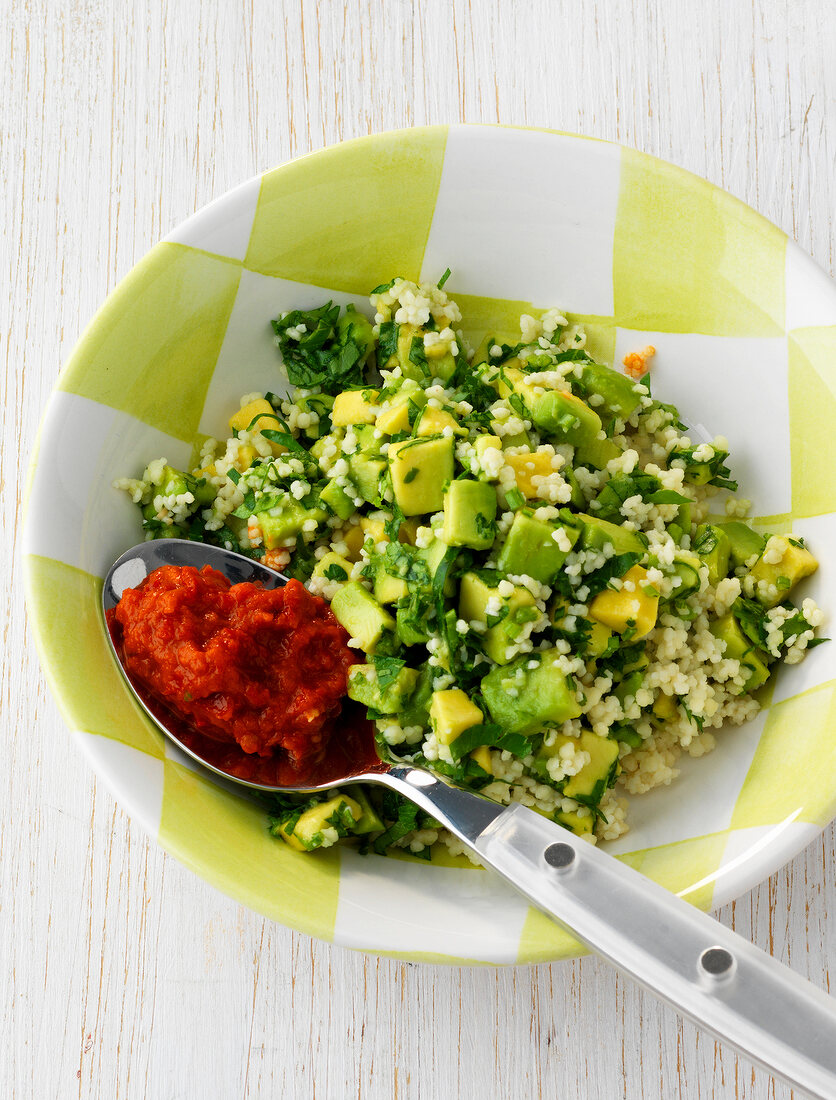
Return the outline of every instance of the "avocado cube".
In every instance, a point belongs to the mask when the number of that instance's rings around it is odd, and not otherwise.
[[[375,575],[373,590],[375,598],[381,605],[396,603],[401,599],[407,598],[409,594],[409,588],[406,580],[401,577],[395,576],[385,571],[381,563]]]
[[[634,380],[610,367],[596,363],[588,363],[582,367],[580,379],[581,387],[589,394],[595,394],[603,399],[604,407],[612,414],[626,420],[638,407],[641,402],[641,394],[636,391],[636,384]]]
[[[272,549],[283,545],[290,539],[300,534],[306,521],[313,519],[318,523],[324,522],[328,513],[322,508],[307,508],[288,494],[284,494],[280,504],[268,512],[259,513],[257,517],[265,548]]]
[[[503,572],[514,575],[527,575],[544,584],[550,584],[559,572],[569,551],[560,549],[555,537],[561,530],[572,547],[581,535],[580,528],[556,524],[549,521],[537,519],[531,511],[524,510],[516,513],[497,561],[498,568]]]
[[[686,551],[681,551],[676,554],[673,564],[673,571],[680,581],[680,585],[676,586],[673,591],[674,600],[680,600],[694,592],[698,592],[701,586],[700,569],[702,562],[698,556]]]
[[[711,631],[717,639],[725,643],[724,658],[739,660],[747,679],[742,689],[737,689],[740,693],[754,691],[769,679],[770,672],[761,655],[744,634],[736,618],[730,611],[718,619],[710,625]]]
[[[574,690],[558,665],[560,657],[556,650],[546,650],[519,658],[505,667],[492,669],[481,681],[481,691],[493,719],[507,731],[528,734],[534,733],[546,727],[561,726],[565,721],[580,716],[581,709]],[[529,670],[527,664],[539,658],[537,669]],[[523,675],[518,678],[517,671],[522,670]]]
[[[574,833],[575,835],[584,836],[592,833],[595,819],[595,815],[589,811],[582,816],[576,811],[560,811],[555,816],[555,821]]]
[[[357,441],[357,449],[364,454],[379,458],[381,457],[381,446],[383,442],[382,437],[376,436],[376,427],[371,424],[354,425],[353,431]]]
[[[503,452],[521,447],[530,448],[531,444],[531,438],[526,430],[511,435],[507,435],[502,438],[502,446]]]
[[[433,692],[429,713],[433,730],[439,743],[449,745],[467,730],[476,725],[481,725],[484,719],[481,711],[461,689],[449,689]]]
[[[362,786],[358,785],[348,785],[345,792],[357,803],[361,810],[361,815],[351,828],[351,833],[355,835],[363,835],[371,833],[382,832],[385,826]]]
[[[319,560],[313,570],[312,577],[320,577],[341,584],[347,582],[351,574],[352,566],[345,558],[334,552],[329,552]]]
[[[595,440],[603,427],[599,415],[583,401],[570,392],[553,390],[535,398],[531,407],[531,417],[536,426],[549,435],[555,438],[577,446]]]
[[[585,647],[578,650],[584,657],[590,660],[594,660],[602,655],[608,649],[613,633],[610,628],[601,623],[587,619],[580,619],[580,623],[586,625],[579,628],[584,631]],[[559,599],[554,603],[550,613],[553,626],[559,630],[566,630],[567,605],[563,600]],[[575,630],[579,629],[576,625]]]
[[[444,488],[453,478],[454,462],[453,438],[442,436],[410,439],[390,445],[389,454],[390,469],[395,500],[406,517],[439,511],[443,506]]]
[[[387,435],[393,435],[400,432],[409,431],[417,416],[427,403],[426,395],[417,382],[411,379],[405,379],[398,391],[388,398],[388,407],[378,415],[375,428]]]
[[[633,589],[629,590],[623,586],[618,590],[606,589],[594,597],[589,607],[589,616],[620,634],[629,633],[630,640],[637,640],[646,636],[655,626],[658,612],[659,596],[647,592],[647,570],[636,564],[623,575],[622,582],[633,584]]]
[[[620,448],[609,438],[595,438],[582,443],[576,444],[575,455],[576,464],[602,470],[606,468],[607,464],[621,454]]]
[[[592,548],[602,550],[608,542],[612,544],[616,554],[631,553],[644,554],[645,546],[637,534],[609,521],[586,514],[580,513],[575,518],[583,524],[581,543],[582,548]]]
[[[359,312],[353,304],[348,303],[338,318],[335,326],[342,343],[347,343],[349,339],[360,349],[363,359],[368,358],[375,345],[375,334],[371,323],[365,315]]]
[[[432,582],[449,548],[448,544],[443,539],[434,538],[429,546],[422,548],[418,551],[417,558],[426,564],[430,579]],[[454,581],[450,578],[446,578],[443,588],[443,594],[448,597],[453,595],[455,591]]]
[[[348,832],[362,816],[362,809],[354,799],[342,794],[338,794],[324,802],[319,803],[302,813],[291,829],[281,825],[276,834],[296,850],[309,852],[319,848],[329,847]]]
[[[313,415],[318,418],[315,422],[302,429],[303,435],[312,440],[317,440],[328,432],[330,425],[330,417],[335,397],[322,393],[317,393],[295,398],[295,403],[300,410]]]
[[[750,576],[755,580],[755,596],[767,608],[772,607],[785,599],[790,590],[803,579],[813,574],[818,568],[818,561],[807,549],[791,536],[772,536],[767,543],[760,557],[750,571]],[[766,554],[771,558],[780,556],[778,561],[764,561]]]
[[[389,368],[399,364],[404,377],[420,383],[426,383],[430,376],[429,364],[425,367],[420,357],[423,350],[423,331],[415,325],[405,323],[398,326],[397,357],[394,362],[390,359]],[[413,356],[413,346],[416,350]]]
[[[728,535],[722,528],[704,524],[697,528],[694,544],[694,548],[702,562],[708,567],[710,585],[716,585],[729,574],[730,542]]]
[[[335,479],[330,479],[320,492],[320,500],[337,517],[344,520],[349,518],[356,510],[353,500],[338,483]]]
[[[331,609],[337,619],[365,653],[372,654],[385,631],[395,629],[395,620],[382,607],[359,581],[350,581],[335,594],[331,602]]]
[[[743,566],[753,557],[759,557],[764,548],[766,540],[746,523],[739,521],[730,521],[716,525],[724,531],[729,540],[730,559],[735,568]]]
[[[160,494],[166,496],[183,494],[188,490],[184,473],[169,465],[164,465],[154,478],[149,475],[150,467],[145,469],[143,480],[150,483],[156,491],[154,495]]]
[[[349,426],[374,423],[379,410],[376,402],[379,396],[379,391],[372,389],[346,390],[336,395],[331,414],[332,425],[336,427]]]
[[[564,795],[590,806],[598,805],[607,788],[613,781],[618,767],[619,745],[617,741],[596,735],[590,731],[582,731],[576,747],[590,754],[590,762],[582,767],[580,771],[567,779],[563,788]]]
[[[459,617],[468,622],[474,621],[488,624],[488,628],[482,636],[482,645],[485,652],[496,664],[504,665],[509,661],[506,652],[518,636],[524,623],[538,617],[535,599],[526,587],[515,585],[510,596],[500,596],[497,590],[499,583],[504,579],[502,573],[483,570],[478,573],[469,572],[462,577],[459,595]],[[488,604],[492,599],[498,601],[499,610],[494,614],[488,615]]]
[[[381,689],[377,668],[373,665],[365,664],[355,664],[349,668],[347,694],[350,699],[384,714],[395,714],[401,711],[405,702],[413,692],[418,680],[418,672],[405,666],[400,669],[396,678]]]
[[[427,642],[430,636],[430,630],[425,618],[416,616],[412,607],[406,603],[399,603],[396,612],[396,635],[399,642],[404,646],[409,647]]]
[[[490,434],[479,434],[474,443],[474,449],[477,457],[481,459],[487,449],[492,449],[501,450],[503,442],[500,437]]]
[[[566,466],[561,469],[561,474],[570,486],[571,490],[571,495],[570,502],[573,507],[580,509],[586,507],[586,498],[581,488],[575,472],[571,466]]]
[[[375,457],[361,451],[351,455],[348,460],[350,478],[357,490],[358,496],[370,503],[379,507],[382,502],[380,480],[386,468],[386,459]]]
[[[443,498],[444,521],[442,535],[444,542],[450,546],[467,546],[476,549],[487,549],[493,544],[496,534],[495,520],[497,508],[496,493],[492,486],[485,482],[466,480],[453,480]]]
[[[686,534],[690,537],[691,527],[691,516],[692,506],[690,501],[678,505],[676,518],[670,522],[667,529],[670,536],[676,543],[680,544]]]
[[[644,682],[645,675],[643,670],[636,670],[623,677],[612,692],[623,706],[628,697],[634,697]]]
[[[402,727],[415,726],[425,727],[429,725],[429,708],[432,698],[435,673],[433,668],[426,664],[419,670],[417,683],[412,693],[406,701],[400,713],[399,721]]]
[[[320,463],[326,448],[335,448],[338,453],[341,448],[344,436],[344,429],[341,428],[320,437],[310,446],[309,453]]]

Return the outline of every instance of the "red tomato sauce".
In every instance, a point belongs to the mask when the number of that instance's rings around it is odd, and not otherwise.
[[[267,758],[301,771],[321,758],[346,692],[348,668],[361,656],[347,646],[348,635],[322,599],[309,593],[301,583],[293,579],[283,587],[268,591],[253,583],[232,584],[212,567],[164,566],[151,573],[136,589],[126,589],[118,605],[107,613],[108,625],[127,672],[141,691],[166,707],[206,745],[214,745],[219,761],[235,755],[241,770],[240,750],[250,758]],[[258,768],[243,767],[249,778],[263,781]]]

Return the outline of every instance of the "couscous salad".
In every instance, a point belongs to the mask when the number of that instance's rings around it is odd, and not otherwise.
[[[192,471],[175,470],[161,457],[149,463],[141,478],[115,482],[138,504],[148,538],[172,536],[209,541],[260,559],[327,600],[357,656],[348,673],[348,694],[375,720],[381,754],[424,765],[501,803],[520,801],[591,840],[616,838],[627,830],[627,795],[643,793],[675,779],[679,755],[701,756],[715,747],[715,730],[747,721],[759,710],[758,693],[780,663],[795,664],[817,643],[822,610],[794,590],[818,565],[802,539],[754,530],[728,467],[728,442],[693,440],[675,407],[653,399],[649,383],[652,347],[626,357],[623,371],[593,361],[583,331],[556,310],[520,318],[520,334],[488,333],[474,350],[460,332],[461,312],[444,288],[396,278],[371,292],[371,320],[352,306],[294,310],[271,322],[293,396],[247,393],[229,419],[230,439],[207,439]],[[462,845],[415,807],[387,791],[350,787],[311,798],[278,796],[272,803],[271,830],[297,848],[311,850],[346,839],[382,854],[393,845],[429,859],[440,844],[458,855]]]

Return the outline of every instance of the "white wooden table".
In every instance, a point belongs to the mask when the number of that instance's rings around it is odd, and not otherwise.
[[[322,0],[87,0],[0,1],[0,110],[2,445],[3,680],[0,792],[0,1098],[116,1098],[439,1098],[785,1098],[791,1093],[594,960],[530,968],[456,970],[368,958],[278,928],[226,899],[153,847],[91,775],[66,733],[46,688],[26,629],[17,553],[25,464],[49,389],[82,328],[107,293],[153,243],[192,211],[254,172],[343,138],[405,125],[462,120],[548,126],[614,139],[669,159],[731,190],[781,226],[831,272],[836,198],[836,14],[831,0],[709,0]],[[719,917],[827,989],[836,948],[833,828],[781,872]]]

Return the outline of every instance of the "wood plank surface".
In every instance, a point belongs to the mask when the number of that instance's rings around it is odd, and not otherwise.
[[[68,736],[47,690],[25,621],[18,553],[25,472],[37,425],[60,365],[107,292],[162,235],[196,209],[255,172],[340,139],[400,126],[456,120],[547,126],[613,139],[672,160],[725,187],[781,226],[831,274],[836,190],[836,16],[831,0],[705,0],[133,0],[0,0],[0,359],[2,363],[2,730],[0,777],[0,1098],[216,1098],[602,1098],[785,1100],[791,1093],[595,960],[528,968],[460,970],[368,958],[301,937],[241,909],[151,845],[95,780]],[[827,989],[836,953],[833,828],[805,852],[719,917]]]

